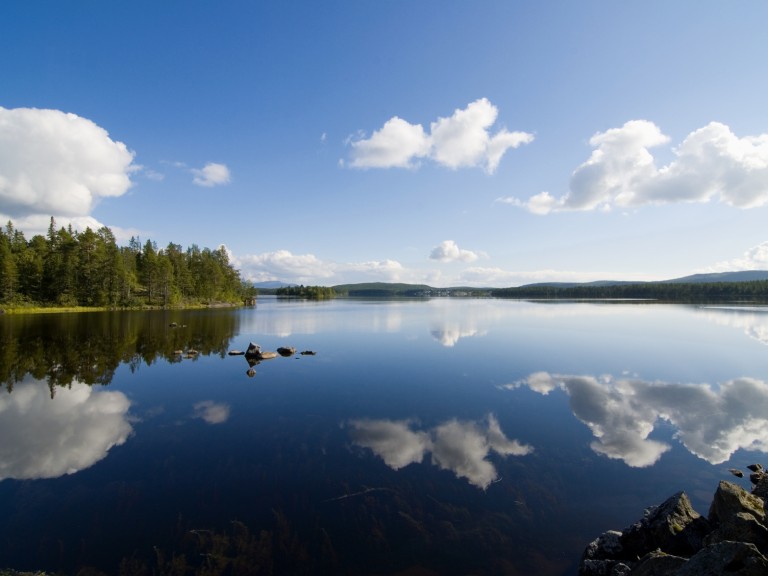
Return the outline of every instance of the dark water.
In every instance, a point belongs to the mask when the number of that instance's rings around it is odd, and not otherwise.
[[[0,317],[0,435],[0,566],[89,574],[571,574],[586,543],[605,529],[624,527],[676,491],[685,490],[703,514],[720,479],[736,480],[727,470],[763,460],[768,443],[768,309],[613,303],[538,303],[490,300],[280,302],[262,297],[256,309],[123,313],[68,314]],[[245,350],[251,340],[269,351],[286,345],[317,352],[260,362],[250,378],[244,357],[226,355],[232,349]]]

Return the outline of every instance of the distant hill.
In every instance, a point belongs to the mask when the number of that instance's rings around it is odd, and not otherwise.
[[[668,283],[702,283],[725,282],[742,282],[768,280],[768,271],[764,270],[749,270],[747,271],[729,272],[717,273],[697,274],[675,279],[664,281]]]
[[[688,284],[731,282],[742,282],[768,280],[768,270],[749,270],[749,271],[697,274],[687,276],[673,279],[658,281],[616,281],[606,280],[580,283],[578,282],[548,282],[528,284],[519,287],[521,288],[536,288],[540,287],[563,288],[570,288],[586,286],[600,287],[641,284],[667,283]]]
[[[589,282],[548,282],[527,284],[514,288],[499,289],[470,287],[451,287],[437,288],[424,284],[393,283],[381,282],[343,284],[331,286],[337,296],[364,297],[405,297],[456,296],[497,295],[501,291],[539,291],[547,289],[561,290],[642,286],[648,286],[672,284],[707,284],[764,281],[768,280],[768,270],[751,270],[746,271],[700,274],[659,281],[646,281],[604,280]],[[270,281],[253,284],[264,294],[274,293],[277,288],[295,286],[297,285],[278,281]]]
[[[491,294],[495,297],[557,299],[649,300],[671,302],[768,302],[768,271],[753,271],[704,274],[698,274],[670,280],[650,282],[598,282],[574,284],[555,283],[547,284],[537,284],[493,290]]]
[[[386,283],[382,282],[376,282],[372,283],[365,283],[337,285],[332,287],[337,295],[357,296],[380,297],[403,296],[423,296],[438,289],[436,289],[424,284]]]
[[[252,285],[258,289],[275,289],[279,288],[296,286],[296,284],[292,284],[279,281],[266,281],[262,282],[255,283]]]

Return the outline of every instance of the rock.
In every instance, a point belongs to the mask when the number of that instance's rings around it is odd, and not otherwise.
[[[729,472],[735,476],[741,478],[745,475],[743,473],[741,470],[735,469],[729,469]]]
[[[768,528],[763,498],[755,492],[759,489],[768,494],[768,474],[762,471],[764,477],[751,493],[731,482],[721,480],[714,495],[707,520],[694,510],[685,492],[679,492],[660,505],[647,510],[643,519],[622,531],[607,531],[585,548],[579,568],[579,576],[688,576],[745,576],[768,575]]]
[[[768,552],[768,528],[759,523],[752,513],[738,512],[733,516],[724,521],[710,534],[705,539],[705,544],[710,545],[725,541],[731,541],[748,542],[756,545],[757,548],[763,552]]]
[[[296,353],[296,348],[292,347],[280,347],[278,348],[277,349],[277,353],[284,357],[288,357],[291,356]]]
[[[709,521],[716,527],[720,524],[727,521],[741,512],[752,514],[760,523],[764,525],[766,520],[763,500],[755,495],[751,494],[739,486],[727,481],[720,481],[719,485],[712,502],[709,513]]]
[[[252,367],[248,369],[246,373],[248,377],[252,377],[255,376],[256,372],[256,370]]]
[[[760,472],[755,472],[751,473],[749,478],[750,478],[751,483],[755,485],[759,483],[761,479],[767,476],[768,476],[764,471],[758,471]]]
[[[585,550],[583,555],[583,559],[598,560],[618,557],[621,553],[623,549],[620,540],[622,533],[618,531],[612,530],[604,533],[588,545]]]
[[[689,561],[685,558],[665,553],[660,550],[655,550],[640,559],[632,569],[631,576],[671,576],[677,574],[679,569]]]
[[[228,355],[233,355],[231,356],[240,355],[244,355],[245,353],[245,352],[238,350],[230,350],[228,353]]]
[[[311,350],[305,350],[300,352],[301,355],[316,355],[316,352]]]
[[[761,477],[753,488],[752,494],[763,499],[765,510],[765,503],[768,499],[768,474],[766,474]]]
[[[245,357],[249,362],[253,366],[252,361],[258,361],[275,358],[278,354],[276,352],[268,351],[262,351],[260,346],[251,342],[248,347],[245,353]]]
[[[754,544],[741,542],[725,541],[706,547],[696,554],[683,566],[676,572],[676,576],[765,576],[768,572],[768,559],[758,551]]]
[[[759,472],[764,470],[762,465],[758,463],[754,464],[751,464],[747,466],[748,469],[753,472]]]
[[[711,530],[709,522],[693,509],[689,497],[683,492],[679,492],[654,509],[651,509],[643,519],[623,532],[621,542],[624,549],[625,558],[639,558],[657,549],[673,555],[689,556],[701,547],[704,536]]]

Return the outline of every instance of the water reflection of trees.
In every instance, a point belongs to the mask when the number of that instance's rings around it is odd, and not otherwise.
[[[4,317],[0,322],[0,382],[10,391],[28,375],[48,383],[52,396],[58,386],[71,386],[73,382],[105,385],[110,383],[117,368],[124,362],[134,370],[142,364],[150,365],[160,360],[172,362],[182,361],[178,351],[194,350],[203,355],[225,355],[232,337],[238,332],[239,315],[232,310],[161,311],[26,315]]]

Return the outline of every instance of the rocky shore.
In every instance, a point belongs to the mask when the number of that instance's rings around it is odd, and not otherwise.
[[[723,480],[719,483],[706,518],[694,510],[685,492],[677,493],[658,506],[647,509],[642,519],[621,531],[612,530],[604,533],[586,547],[579,568],[579,576],[768,576],[768,525],[765,503],[768,498],[768,472],[759,464],[749,466],[753,488],[751,492],[732,482]],[[735,476],[744,476],[739,470],[730,470]]]

